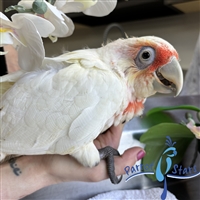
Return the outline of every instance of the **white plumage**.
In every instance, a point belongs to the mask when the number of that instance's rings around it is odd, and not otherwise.
[[[126,98],[127,89],[124,84],[123,79],[98,58],[98,54],[94,51],[87,50],[86,55],[81,56],[84,50],[66,54],[64,58],[65,62],[70,63],[68,67],[62,68],[62,64],[58,62],[62,56],[57,58],[57,67],[55,67],[55,62],[53,62],[53,67],[48,64],[48,58],[44,62],[43,69],[31,72],[27,72],[20,76],[12,88],[3,96],[2,100],[1,121],[1,152],[2,150],[1,160],[8,154],[18,154],[22,155],[27,154],[69,154],[73,155],[81,162],[86,165],[93,166],[99,161],[99,154],[92,141],[103,131],[114,123],[114,115],[120,115],[122,111],[128,102]],[[93,152],[95,158],[85,161],[83,154],[87,154]],[[16,74],[6,75],[10,78]],[[120,123],[119,119],[116,124]]]
[[[124,40],[120,39],[98,49],[88,49],[70,52],[54,58],[45,58],[42,65],[32,71],[24,69],[12,74],[1,77],[1,86],[5,92],[2,97],[1,106],[1,162],[6,156],[14,154],[21,155],[44,154],[69,154],[73,156],[83,165],[92,167],[100,161],[99,153],[92,141],[101,133],[113,125],[117,125],[134,117],[142,114],[144,100],[158,91],[165,93],[176,91],[176,95],[181,91],[183,78],[180,66],[178,62],[178,55],[174,48],[167,42],[160,38],[154,37],[142,37],[140,38],[129,38]],[[11,88],[7,91],[7,86]]]

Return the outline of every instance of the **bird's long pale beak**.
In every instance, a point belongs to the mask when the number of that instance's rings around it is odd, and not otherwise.
[[[170,62],[160,68],[154,72],[155,79],[153,83],[153,88],[154,86],[155,91],[162,93],[175,93],[175,96],[178,96],[182,89],[183,85],[183,75],[181,67],[178,61],[175,57],[173,57]]]

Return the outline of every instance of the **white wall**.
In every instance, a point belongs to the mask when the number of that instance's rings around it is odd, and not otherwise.
[[[183,69],[188,69],[189,66],[193,57],[193,54],[199,33],[200,27],[200,13],[194,13],[190,14],[186,14],[161,18],[153,19],[132,22],[120,23],[124,28],[126,32],[129,36],[136,36],[153,35],[161,37],[165,39],[171,43],[177,50],[180,56],[181,60],[181,64]],[[72,36],[63,39],[59,39],[57,43],[53,44],[51,42],[48,38],[44,40],[46,51],[47,56],[57,55],[61,54],[64,49],[69,51],[86,47],[93,48],[99,47],[103,40],[103,33],[106,27],[107,26],[87,27],[80,27],[78,26]],[[122,36],[117,29],[113,29],[108,36],[113,40],[118,38]]]

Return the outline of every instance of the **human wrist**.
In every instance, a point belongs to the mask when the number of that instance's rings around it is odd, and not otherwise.
[[[18,199],[28,195],[44,187],[49,185],[54,184],[54,179],[50,176],[49,175],[47,171],[43,165],[42,158],[42,156],[23,156],[18,158],[14,158],[7,162],[1,165],[1,183],[2,181],[1,188],[1,198],[4,199]]]

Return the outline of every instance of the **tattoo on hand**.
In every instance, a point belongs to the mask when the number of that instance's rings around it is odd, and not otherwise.
[[[19,169],[16,163],[16,158],[12,158],[8,161],[10,165],[10,166],[13,170],[13,173],[17,176],[18,176],[22,173],[20,169],[20,167]]]

